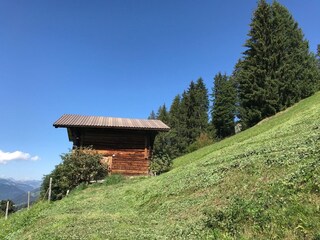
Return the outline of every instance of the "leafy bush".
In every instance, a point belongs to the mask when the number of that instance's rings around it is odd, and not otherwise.
[[[160,174],[169,171],[172,167],[172,159],[166,154],[157,154],[152,157],[150,167],[150,171],[154,174]]]
[[[214,142],[210,135],[206,133],[201,133],[199,137],[196,140],[196,141],[189,146],[187,151],[190,152],[192,152],[206,146],[213,144]]]
[[[43,182],[41,188],[41,196],[45,197],[46,194],[49,187],[49,180],[52,176],[52,200],[57,200],[62,198],[66,194],[67,190],[72,190],[80,184],[88,184],[92,181],[102,179],[106,176],[107,172],[106,167],[101,163],[102,156],[95,151],[90,148],[76,148],[67,153],[61,155],[62,163],[56,166],[54,170],[49,174],[44,177]]]
[[[9,205],[8,214],[10,214],[14,212],[15,212],[16,208],[15,210],[14,202],[10,200],[1,200],[0,203],[0,217],[1,215],[5,215],[5,214],[7,203],[7,201],[9,201]]]

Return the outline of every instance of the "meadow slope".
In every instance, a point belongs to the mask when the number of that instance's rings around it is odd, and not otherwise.
[[[45,202],[34,205],[30,211],[24,210],[10,216],[8,221],[0,220],[0,239],[171,239],[320,239],[320,92],[313,96],[241,133],[220,142],[204,148],[175,160],[173,169],[169,172],[156,177],[144,177],[124,180],[113,184],[96,184],[78,189],[62,200],[49,204]]]

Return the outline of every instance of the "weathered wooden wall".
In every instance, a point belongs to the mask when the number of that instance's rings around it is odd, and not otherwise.
[[[84,128],[80,129],[70,129],[72,134],[72,141],[76,144],[83,146],[91,146],[105,157],[109,163],[111,173],[118,173],[126,175],[147,175],[149,171],[149,161],[150,161],[153,143],[156,133],[151,131],[123,130],[119,130],[91,128]]]
[[[109,157],[109,166],[112,174],[117,173],[119,173],[127,175],[144,175],[148,174],[149,168],[149,157],[145,158],[145,151],[140,149],[119,149],[117,150],[99,150],[97,151],[106,157]]]

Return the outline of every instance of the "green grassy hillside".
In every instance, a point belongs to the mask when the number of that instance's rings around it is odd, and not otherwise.
[[[175,160],[173,170],[160,176],[129,179],[113,184],[96,184],[84,189],[75,190],[67,197],[51,204],[45,203],[36,204],[30,211],[25,210],[10,216],[8,221],[0,220],[0,239],[170,239],[320,239],[320,92],[284,112],[265,120],[256,126],[235,136],[182,157]]]

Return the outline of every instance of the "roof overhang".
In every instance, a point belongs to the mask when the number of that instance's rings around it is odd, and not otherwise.
[[[120,118],[108,117],[86,116],[69,114],[65,114],[56,121],[53,126],[57,128],[93,128],[116,129],[136,130],[157,131],[169,131],[171,128],[159,120],[139,119]]]

